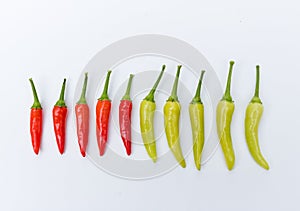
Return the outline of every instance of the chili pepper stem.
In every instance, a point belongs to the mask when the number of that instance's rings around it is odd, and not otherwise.
[[[86,97],[87,82],[88,80],[88,74],[86,71],[85,75],[84,82],[80,98],[78,102],[76,103],[79,104],[87,104]]]
[[[31,86],[34,98],[34,102],[31,108],[42,108],[38,98],[37,92],[33,81],[32,78],[29,79]]]
[[[200,95],[202,84],[203,79],[205,71],[206,70],[202,70],[200,78],[198,84],[194,98],[193,98],[191,103],[198,103],[202,104],[202,101]]]
[[[226,89],[222,99],[223,100],[231,102],[233,102],[232,99],[230,91],[231,85],[232,71],[233,69],[234,61],[230,61],[230,66],[228,75]]]
[[[166,67],[166,65],[164,65],[163,64],[162,69],[159,75],[159,76],[156,81],[153,87],[150,91],[149,94],[143,99],[145,100],[153,102],[155,102],[154,99],[154,94],[161,79],[163,74]]]
[[[182,65],[178,65],[177,71],[175,79],[172,90],[171,95],[168,99],[167,101],[173,101],[171,102],[178,101],[177,91],[179,78],[180,72]]]
[[[255,92],[253,98],[251,100],[252,103],[258,103],[262,104],[261,99],[259,97],[259,91],[260,75],[260,67],[258,64],[256,67],[256,81]]]
[[[63,84],[61,90],[59,99],[56,103],[55,106],[63,107],[67,107],[66,106],[64,99],[65,90],[66,82],[66,78],[64,78]]]
[[[108,94],[108,89],[110,76],[112,71],[110,69],[107,73],[104,87],[101,97],[97,100],[110,100]]]
[[[135,75],[131,74],[130,75],[127,86],[125,94],[122,98],[122,100],[131,100],[130,96],[130,92],[132,83],[132,80],[134,76]]]

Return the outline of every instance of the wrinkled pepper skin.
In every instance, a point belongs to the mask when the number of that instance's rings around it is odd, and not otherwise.
[[[258,129],[261,117],[263,113],[263,105],[259,103],[249,103],[246,110],[245,125],[245,134],[249,151],[255,161],[262,167],[267,170],[269,169],[269,166],[267,162],[264,158],[262,154],[259,146],[258,135]]]
[[[167,101],[164,107],[164,119],[165,131],[169,147],[173,153],[174,156],[178,163],[184,168],[186,167],[185,159],[184,159],[181,148],[180,144],[179,129],[179,122],[181,106],[180,106],[179,102],[173,101],[175,102]]]
[[[156,144],[155,136],[154,131],[154,123],[153,125],[154,116],[156,108],[156,104],[153,102],[145,100],[143,100],[140,105],[140,126],[142,138],[147,152],[150,157],[155,163],[157,159]]]
[[[36,89],[33,81],[31,77],[29,80],[30,82],[34,98],[34,102],[32,106],[31,105],[30,120],[30,130],[32,146],[35,154],[38,155],[40,147],[42,135],[42,131],[43,117],[42,107],[39,101]]]
[[[130,97],[130,93],[132,81],[134,76],[133,74],[130,74],[127,86],[125,93],[120,102],[119,107],[119,125],[121,137],[128,156],[131,154],[131,118],[132,106],[132,102]]]
[[[258,165],[267,170],[269,170],[269,165],[265,159],[262,154],[259,146],[258,135],[258,129],[261,117],[263,113],[264,108],[263,107],[261,99],[259,97],[259,88],[260,72],[260,68],[258,64],[256,67],[256,84],[255,91],[254,95],[246,109],[245,122],[245,135],[247,144],[251,155]]]
[[[131,119],[132,105],[132,101],[130,100],[121,100],[119,107],[119,120],[120,132],[122,140],[126,150],[127,155],[130,155],[131,153]]]
[[[195,166],[199,171],[201,167],[201,157],[204,144],[204,108],[203,104],[197,103],[191,103],[189,106],[189,112],[192,129],[193,143],[193,150]]]
[[[76,126],[78,143],[79,145],[80,151],[83,157],[87,156],[86,155],[86,150],[88,142],[89,136],[89,107],[86,100],[86,94],[88,78],[88,73],[86,72],[85,74],[83,86],[81,95],[78,101],[75,106]]]
[[[234,110],[235,107],[233,103],[223,100],[221,101],[220,101],[217,107],[216,117],[217,119],[217,131],[220,142],[227,166],[228,169],[231,170],[233,169],[235,161],[235,157],[231,136],[231,125],[232,117]]]
[[[163,65],[160,73],[155,83],[150,91],[146,97],[141,101],[140,106],[140,126],[141,134],[145,148],[149,156],[155,164],[157,160],[156,143],[154,129],[154,125],[153,123],[156,106],[154,98],[154,95],[162,77],[165,69],[167,65]]]
[[[65,141],[66,122],[67,110],[67,108],[65,107],[54,106],[52,114],[53,114],[53,119],[55,135],[58,148],[60,153],[62,154],[64,153]]]
[[[89,108],[87,104],[76,104],[75,109],[77,134],[78,142],[82,156],[85,157],[86,155],[86,150],[88,142],[89,136],[89,116],[90,116],[89,112]]]
[[[109,100],[98,100],[96,107],[96,130],[98,147],[99,147],[100,156],[103,156],[105,152],[106,145],[108,137],[109,121],[110,114],[111,108],[111,101]]]

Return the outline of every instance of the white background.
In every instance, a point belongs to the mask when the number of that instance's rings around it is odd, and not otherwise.
[[[1,102],[0,117],[1,135],[0,158],[0,210],[176,210],[299,210],[299,180],[300,175],[299,158],[300,151],[299,132],[300,127],[299,114],[299,81],[300,23],[299,19],[300,8],[296,1],[252,1],[182,1],[168,0],[136,1],[107,1],[0,1],[0,78]],[[79,155],[74,128],[71,125],[68,129],[66,152],[62,157],[58,154],[52,130],[51,109],[57,98],[62,78],[68,77],[67,104],[72,104],[74,90],[81,71],[87,63],[97,52],[110,43],[129,36],[146,33],[153,33],[173,36],[188,42],[205,55],[216,71],[224,86],[227,72],[228,62],[232,58],[236,61],[235,72],[233,76],[232,95],[235,100],[236,109],[232,125],[234,146],[236,151],[236,166],[232,172],[228,172],[225,166],[221,150],[204,166],[201,172],[196,171],[189,156],[189,166],[185,169],[178,168],[169,174],[155,179],[144,181],[129,181],[110,176],[98,169],[90,162]],[[243,132],[244,109],[252,95],[256,63],[261,65],[261,97],[265,106],[265,110],[260,129],[260,141],[262,150],[272,169],[267,172],[257,166],[249,155]],[[45,119],[42,150],[39,156],[35,156],[32,151],[28,129],[29,109],[32,103],[32,95],[28,81],[28,77],[34,77],[44,109]],[[68,118],[69,125],[73,124],[73,113]]]

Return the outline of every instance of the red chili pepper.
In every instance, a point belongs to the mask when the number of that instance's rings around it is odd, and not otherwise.
[[[88,75],[88,73],[85,73],[85,77],[83,86],[81,96],[75,107],[76,120],[77,130],[78,144],[79,142],[80,151],[83,157],[85,157],[86,153],[86,148],[88,143],[89,129],[89,108],[87,104],[86,97],[85,97],[87,85]]]
[[[98,100],[96,107],[96,134],[98,146],[99,148],[100,156],[104,155],[107,141],[109,124],[109,119],[111,107],[111,101],[108,96],[107,92],[108,90],[109,80],[111,72],[112,71],[108,71],[107,74],[105,84],[102,95],[101,96]]]
[[[130,96],[130,91],[132,82],[133,74],[130,74],[130,75],[127,87],[125,94],[122,98],[120,102],[119,109],[119,124],[121,137],[123,141],[123,143],[126,149],[127,155],[130,155],[131,153],[131,118],[132,106],[132,102]]]
[[[29,79],[33,93],[34,98],[34,102],[31,108],[30,117],[30,131],[32,144],[35,154],[38,154],[39,152],[41,140],[42,132],[42,108],[38,98],[37,94],[32,78]]]
[[[56,103],[54,107],[52,112],[53,118],[54,129],[56,138],[56,140],[58,147],[60,153],[62,154],[64,153],[65,139],[66,122],[67,108],[65,104],[64,97],[65,89],[66,79],[64,79],[59,99]]]

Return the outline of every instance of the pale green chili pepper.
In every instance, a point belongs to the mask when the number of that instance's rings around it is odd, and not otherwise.
[[[153,161],[155,163],[157,159],[156,144],[154,132],[154,127],[153,123],[154,117],[154,113],[156,109],[156,103],[155,105],[154,95],[157,87],[161,79],[163,74],[166,67],[167,66],[163,65],[160,74],[155,83],[153,87],[150,91],[148,95],[143,99],[140,105],[140,125],[141,133],[145,148],[148,154]]]
[[[234,110],[234,106],[235,108],[230,92],[231,80],[233,65],[234,65],[234,61],[230,61],[230,66],[227,81],[226,89],[222,99],[221,100],[218,104],[217,107],[216,117],[217,127],[218,136],[220,140],[221,147],[224,155],[228,170],[232,170],[235,162],[235,157],[234,150],[232,145],[231,132],[231,123],[232,117]]]
[[[177,90],[179,77],[181,66],[182,65],[179,65],[177,70],[176,77],[174,82],[172,91],[171,95],[168,99],[164,107],[164,119],[165,131],[168,143],[168,145],[178,163],[184,168],[186,167],[186,163],[181,150],[179,132],[179,125],[180,111],[181,107],[179,101],[178,102]]]
[[[258,65],[256,67],[256,82],[255,93],[248,106],[247,106],[245,118],[245,132],[246,140],[250,153],[257,164],[267,170],[269,169],[269,166],[267,162],[264,158],[260,150],[258,139],[258,128],[263,111],[263,106],[260,98],[259,97],[259,81],[260,69]]]
[[[191,102],[189,106],[189,112],[193,138],[193,150],[195,166],[199,171],[201,167],[201,157],[204,144],[204,108],[200,95],[202,82],[205,71],[203,70],[200,77],[196,91],[195,95]]]

